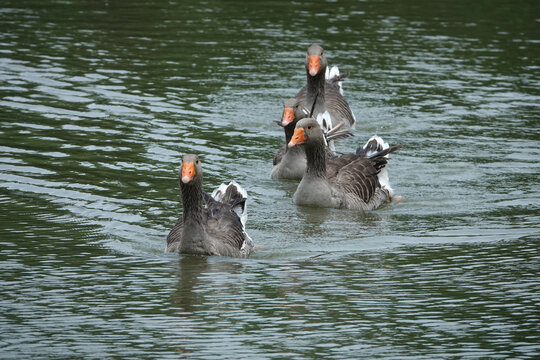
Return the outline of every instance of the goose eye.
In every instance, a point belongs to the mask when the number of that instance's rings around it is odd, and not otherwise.
[[[312,126],[310,125],[306,127],[308,128],[306,129],[311,130]]]
[[[199,160],[197,158],[196,163],[197,164],[199,164]]]

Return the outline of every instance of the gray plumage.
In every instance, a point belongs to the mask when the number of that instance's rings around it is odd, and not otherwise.
[[[387,155],[399,149],[401,145],[394,146],[372,154],[366,157],[365,154],[345,154],[329,160],[325,157],[323,134],[316,120],[307,118],[297,122],[296,129],[301,129],[305,138],[301,144],[305,149],[307,161],[307,169],[293,197],[294,203],[298,205],[307,205],[323,207],[365,210],[373,210],[391,199],[390,191],[379,182],[379,175],[386,165],[388,160]]]
[[[284,108],[289,109],[292,113],[292,119],[287,124],[283,118],[280,126],[283,126],[285,137],[285,145],[279,149],[273,160],[273,167],[271,173],[271,179],[301,179],[306,169],[307,163],[304,149],[300,147],[287,148],[287,145],[291,138],[296,124],[300,119],[307,116],[301,108],[300,104],[295,98],[289,98],[284,103]],[[285,111],[283,117],[285,119]]]
[[[202,191],[202,167],[197,155],[188,154],[183,156],[183,164],[194,164],[195,175],[188,182],[181,174],[180,185],[183,208],[183,215],[177,221],[167,238],[166,252],[176,252],[188,254],[213,255],[218,255],[236,257],[247,257],[254,249],[253,240],[246,234],[242,219],[246,211],[245,205],[247,198],[245,191],[233,181],[228,185],[223,184],[211,195]],[[206,204],[203,208],[203,198]]]
[[[339,83],[350,74],[347,73],[330,79],[330,81],[326,81],[326,70],[328,65],[324,50],[319,44],[312,44],[308,49],[305,60],[307,83],[295,96],[302,106],[309,110],[313,109],[311,116],[316,118],[318,114],[322,114],[327,110],[331,117],[333,127],[342,121],[349,127],[354,127],[355,122],[355,118],[349,105],[344,98]],[[319,62],[318,72],[315,74],[310,73],[310,57],[317,57]]]

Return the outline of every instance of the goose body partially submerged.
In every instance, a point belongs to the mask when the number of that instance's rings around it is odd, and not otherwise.
[[[227,185],[223,184],[210,195],[204,192],[202,188],[202,167],[197,155],[188,154],[183,156],[182,168],[180,176],[180,185],[183,208],[183,215],[177,221],[167,238],[166,252],[177,252],[187,254],[212,255],[218,255],[236,257],[247,257],[254,249],[253,242],[246,232],[245,227],[247,216],[246,202],[248,193],[233,181]],[[203,199],[207,204],[203,208]]]
[[[355,117],[349,105],[343,96],[342,80],[347,77],[350,73],[340,74],[338,68],[334,66],[329,70],[327,60],[322,47],[317,44],[313,44],[308,48],[305,60],[305,66],[307,79],[307,83],[294,97],[301,107],[309,110],[312,117],[316,118],[318,114],[322,114],[328,110],[332,127],[344,121],[346,127],[353,128],[356,121]]]
[[[341,155],[328,160],[325,154],[324,134],[317,121],[312,118],[306,118],[298,121],[293,135],[288,145],[292,147],[301,146],[305,149],[307,164],[306,171],[293,197],[293,202],[298,205],[306,205],[333,208],[341,208],[361,210],[372,210],[391,200],[392,192],[388,180],[388,174],[384,172],[388,159],[387,155],[399,149],[401,145],[389,147],[379,137],[373,137],[358,153]]]

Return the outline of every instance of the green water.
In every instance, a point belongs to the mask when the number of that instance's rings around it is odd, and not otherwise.
[[[538,358],[540,351],[540,62],[539,2],[535,1],[329,1],[325,2],[155,1],[3,1],[0,5],[0,301],[0,359],[64,358],[309,359],[413,359]],[[376,133],[392,144],[404,144],[389,163],[390,183],[407,201],[388,205],[371,213],[296,207],[290,200],[298,182],[269,180],[273,155],[283,144],[283,131],[272,122],[281,116],[282,102],[305,84],[303,61],[307,47],[316,40],[324,47],[330,63],[351,74],[342,87],[357,119],[356,136],[341,142],[337,150],[350,151]],[[248,259],[190,257],[163,253],[166,235],[181,213],[177,171],[183,153],[198,153],[204,165],[206,191],[235,178],[249,193],[247,232],[261,248]]]

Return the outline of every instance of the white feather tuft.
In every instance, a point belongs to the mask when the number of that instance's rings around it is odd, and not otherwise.
[[[241,248],[241,250],[246,250],[247,247],[249,250],[253,249],[254,245],[253,241],[248,234],[244,231],[245,238]]]
[[[330,79],[336,76],[339,76],[340,74],[339,70],[337,66],[333,66],[330,70],[327,79]]]
[[[389,144],[385,142],[382,138],[376,135],[373,135],[366,143],[363,148],[366,149],[369,143],[373,140],[375,140],[377,143],[378,144],[377,149],[375,152],[370,151],[366,153],[367,158],[368,157],[372,155],[376,152],[382,151],[383,150],[389,148]],[[388,157],[388,155],[385,156]]]
[[[332,127],[332,120],[330,115],[328,111],[323,112],[325,113],[321,113],[317,114],[317,116],[316,120],[323,131],[325,133],[329,131]]]
[[[325,113],[319,113],[317,116],[316,120],[321,128],[324,134],[325,134],[330,130],[332,129],[332,120],[330,115],[328,111],[323,112]],[[325,135],[324,139],[326,147],[327,146],[333,151],[335,151],[335,146],[333,141],[328,142]]]
[[[223,183],[218,188],[213,191],[211,195],[215,200],[220,202],[224,195],[228,186]]]
[[[328,66],[326,69],[326,80],[328,80],[332,79],[332,78],[340,75],[340,72],[337,66],[334,66],[329,70]],[[340,94],[343,95],[342,81],[340,81],[337,83],[339,90]]]
[[[392,196],[394,191],[390,185],[388,172],[386,166],[378,173],[378,178],[379,182],[383,188],[387,189]],[[366,153],[368,157],[372,155],[376,152],[378,152],[389,148],[389,144],[384,141],[380,136],[374,135],[368,141],[364,147],[365,150],[370,141],[374,140],[378,143],[377,150],[374,152],[370,151]],[[388,158],[388,155],[384,156]]]
[[[237,182],[231,181],[228,185],[222,184],[213,192],[211,196],[217,201],[221,202],[223,197],[226,192],[227,188],[233,185],[239,193],[247,200],[248,196],[246,190],[241,187]],[[233,212],[234,210],[240,218],[242,225],[245,230],[245,225],[247,221],[247,204],[245,204],[243,208],[241,206],[237,206],[233,208]]]
[[[385,166],[379,173],[378,176],[379,182],[383,188],[387,189],[389,191],[390,195],[393,195],[394,192],[391,186],[390,185],[388,173],[388,172]]]
[[[241,187],[236,181],[231,181],[228,186],[232,186],[231,185],[235,186],[237,190],[243,197],[247,199],[248,195],[246,190]]]

